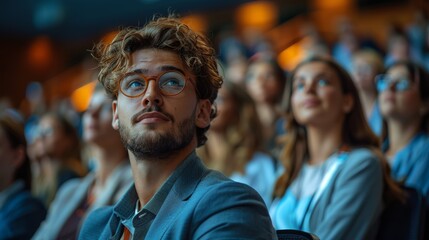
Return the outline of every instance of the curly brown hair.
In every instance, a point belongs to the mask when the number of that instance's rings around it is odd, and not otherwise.
[[[92,55],[98,60],[100,69],[98,76],[99,81],[103,84],[108,94],[113,98],[117,98],[118,90],[118,83],[123,76],[130,63],[131,54],[138,50],[145,49],[158,49],[170,51],[178,54],[186,65],[196,77],[196,91],[198,99],[207,99],[213,104],[217,96],[218,89],[221,87],[223,81],[218,72],[216,54],[207,37],[194,31],[175,17],[170,16],[154,19],[141,28],[128,28],[121,30],[109,44],[99,43],[95,48]],[[205,134],[209,127],[204,128],[197,128],[198,147],[202,145],[206,142]],[[214,104],[210,115],[211,121],[216,115],[216,109]]]

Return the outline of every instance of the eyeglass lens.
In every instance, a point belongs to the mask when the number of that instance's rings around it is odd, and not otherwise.
[[[160,88],[162,94],[169,95],[175,95],[179,93],[184,89],[186,82],[185,77],[181,73],[177,72],[167,72],[160,75],[157,79],[151,78],[146,78],[140,74],[131,75],[126,77],[121,81],[120,86],[121,90],[125,95],[133,97],[138,96],[142,94],[146,91],[149,80],[156,80],[158,84],[159,90]]]
[[[393,86],[395,90],[399,92],[407,90],[410,88],[411,84],[409,80],[404,78],[397,80],[392,79],[387,76],[378,76],[376,82],[377,91],[381,92],[386,90],[391,86]]]

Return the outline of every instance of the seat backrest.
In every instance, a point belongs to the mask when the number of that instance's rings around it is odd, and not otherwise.
[[[319,240],[319,239],[316,235],[306,232],[298,230],[285,229],[283,230],[276,230],[277,236],[279,240]]]
[[[425,215],[425,202],[422,194],[413,188],[403,186],[402,188],[407,194],[405,203],[398,201],[390,203],[384,210],[381,216],[377,239],[382,240],[387,239],[391,240],[398,239],[414,239],[419,240],[423,238]]]

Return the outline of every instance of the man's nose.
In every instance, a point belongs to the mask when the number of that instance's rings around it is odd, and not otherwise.
[[[157,105],[161,105],[162,101],[162,96],[159,88],[158,87],[157,82],[154,80],[150,80],[148,83],[147,88],[143,96],[142,101],[143,106]]]

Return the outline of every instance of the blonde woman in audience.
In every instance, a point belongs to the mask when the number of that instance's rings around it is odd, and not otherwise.
[[[42,116],[38,124],[38,128],[40,140],[40,152],[37,160],[33,161],[34,175],[34,190],[35,195],[44,201],[45,205],[49,207],[56,194],[57,190],[68,180],[75,178],[83,177],[86,173],[86,169],[81,161],[80,142],[77,131],[71,122],[63,116],[55,112],[49,112]]]
[[[281,101],[286,80],[284,72],[275,60],[261,54],[257,54],[251,58],[246,74],[246,88],[256,105],[256,109],[261,120],[263,131],[263,147],[269,152],[277,156],[276,148],[277,146],[276,140],[279,135],[283,134],[283,127],[284,123],[280,116],[279,107]]]
[[[383,144],[383,149],[385,154],[392,169],[392,176],[406,185],[418,189],[429,200],[429,138],[428,134],[429,114],[429,77],[427,72],[423,68],[412,62],[408,61],[399,61],[387,68],[386,74],[377,76],[377,87],[379,94],[380,109],[384,119]]]
[[[34,237],[34,239],[46,240],[53,239],[77,239],[79,231],[80,225],[88,212],[100,206],[111,205],[115,204],[124,193],[130,186],[132,182],[132,176],[126,151],[121,142],[119,133],[112,128],[112,99],[108,98],[101,85],[97,85],[89,106],[83,117],[83,123],[84,127],[83,138],[84,142],[91,148],[96,164],[95,170],[82,179],[74,179],[67,182],[59,191],[49,210],[48,217]]]
[[[313,57],[300,63],[291,74],[285,94],[286,115],[288,120],[286,137],[281,159],[285,170],[277,181],[274,194],[276,198],[270,210],[275,229],[297,229],[314,233],[321,239],[375,239],[378,220],[383,207],[383,196],[386,200],[394,193],[400,194],[400,190],[389,177],[388,166],[380,151],[378,139],[371,131],[365,118],[356,88],[349,74],[333,60],[317,57]]]
[[[377,91],[375,81],[375,76],[383,72],[384,69],[382,57],[374,50],[370,49],[364,49],[360,50],[353,54],[352,60],[352,76],[355,84],[358,90],[360,98],[366,118],[371,128],[376,135],[381,136],[382,126],[382,118],[377,100]]]
[[[198,153],[210,168],[218,170],[228,176],[233,180],[247,184],[254,188],[262,197],[268,206],[272,197],[272,187],[275,181],[275,177],[276,161],[269,155],[262,152],[262,136],[263,130],[255,108],[255,104],[246,91],[240,86],[226,80],[219,92],[217,100],[218,115],[213,121],[208,136],[209,141],[202,147],[198,149]]]

